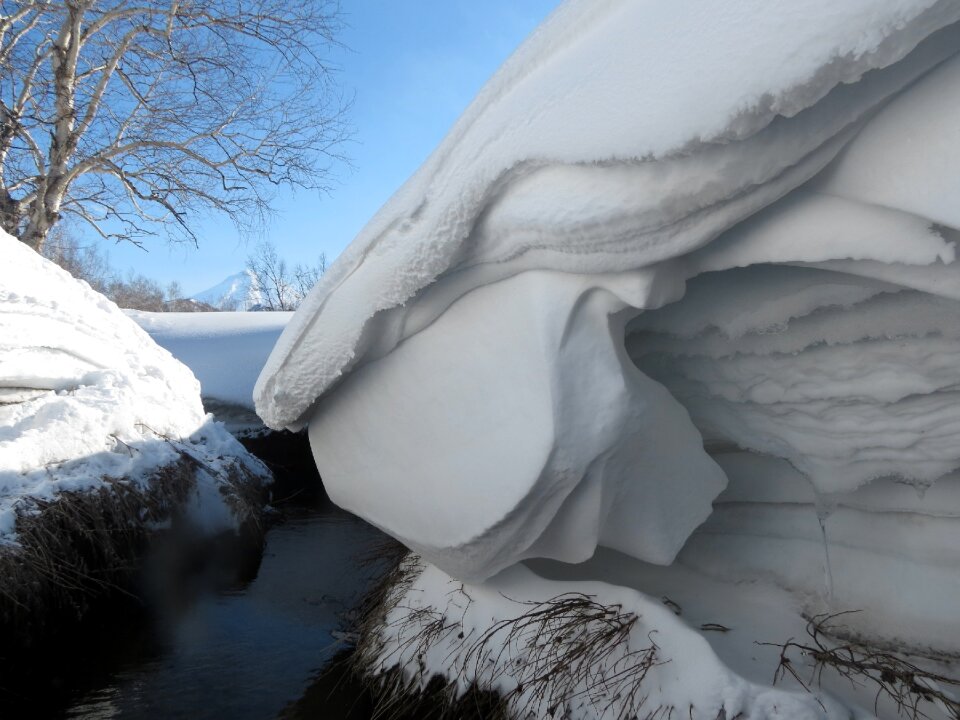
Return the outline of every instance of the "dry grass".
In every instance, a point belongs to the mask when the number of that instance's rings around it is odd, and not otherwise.
[[[360,559],[362,565],[383,564],[383,572],[349,622],[358,639],[357,645],[350,658],[347,682],[362,685],[369,707],[369,717],[379,720],[404,720],[408,718],[443,720],[474,718],[478,720],[507,720],[506,704],[494,694],[474,686],[460,694],[454,684],[438,674],[419,685],[397,665],[384,672],[381,660],[384,649],[383,634],[390,614],[400,603],[422,570],[420,558],[394,539],[386,538],[384,542],[368,549]],[[435,638],[428,629],[423,636],[425,643]]]
[[[16,527],[18,545],[0,548],[0,634],[4,639],[4,653],[14,657],[18,649],[31,647],[53,636],[64,627],[81,619],[93,606],[106,598],[134,594],[141,562],[159,525],[176,519],[195,485],[197,473],[206,469],[198,459],[181,451],[177,460],[153,473],[148,482],[135,484],[120,479],[104,478],[103,486],[88,492],[61,492],[54,501],[36,500],[18,515]],[[244,520],[244,531],[256,537],[259,531],[259,478],[237,463],[229,474],[226,493],[228,502]]]
[[[630,649],[630,640],[639,620],[636,614],[624,611],[620,605],[602,605],[589,595],[568,593],[540,602],[519,602],[525,609],[518,615],[494,624],[467,650],[466,657],[474,676],[482,676],[486,664],[497,668],[491,682],[509,674],[508,681],[517,685],[503,697],[508,704],[519,705],[539,716],[563,716],[566,709],[576,705],[589,705],[597,715],[622,718],[666,716],[670,713],[660,707],[648,712],[641,712],[647,701],[643,682],[650,668],[661,663],[659,648],[649,634],[645,647]]]
[[[847,613],[817,615],[808,621],[806,629],[810,642],[797,642],[791,639],[780,646],[780,660],[774,679],[775,684],[789,674],[809,691],[813,685],[820,686],[824,672],[829,669],[858,687],[870,687],[876,690],[874,709],[876,713],[881,698],[886,697],[894,703],[899,714],[914,720],[930,717],[927,712],[932,705],[954,720],[960,720],[960,678],[951,678],[920,667],[895,654],[870,647],[862,643],[838,639],[840,629],[835,621]],[[791,653],[797,653],[812,661],[813,667],[808,678],[801,677],[801,671],[790,657]]]
[[[404,600],[422,568],[419,557],[407,553],[397,560],[369,597],[360,618],[358,646],[353,658],[355,676],[365,676],[376,699],[373,718],[409,718],[427,695],[431,701],[431,718],[456,718],[567,717],[576,708],[589,708],[597,717],[664,719],[672,717],[674,708],[648,705],[644,681],[651,668],[664,662],[651,634],[642,648],[631,648],[630,641],[640,618],[618,605],[603,605],[587,594],[567,593],[538,603],[505,599],[518,605],[517,615],[498,621],[479,633],[464,626],[467,609],[472,602],[468,589],[460,584],[450,592],[459,596],[446,610],[459,609],[450,616],[438,607],[413,607]],[[426,662],[427,655],[441,648],[447,653],[445,676],[436,675]],[[386,638],[400,639],[387,648]]]

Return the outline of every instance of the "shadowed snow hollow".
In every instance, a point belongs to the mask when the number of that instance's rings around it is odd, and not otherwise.
[[[856,632],[960,652],[960,497],[955,472],[960,466],[960,277],[954,252],[960,226],[960,24],[960,2],[772,2],[737,3],[567,2],[521,47],[485,88],[429,160],[373,219],[310,295],[282,334],[254,390],[258,411],[270,426],[308,426],[317,462],[332,498],[403,540],[442,570],[460,579],[481,580],[525,557],[584,562],[599,544],[652,563],[680,562],[727,579],[766,579],[791,590],[809,612],[859,608]],[[922,600],[895,588],[925,586]]]

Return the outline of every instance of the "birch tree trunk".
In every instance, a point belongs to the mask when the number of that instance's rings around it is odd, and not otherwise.
[[[342,103],[321,53],[335,44],[339,6],[334,0],[289,3],[284,0],[34,0],[0,0],[0,227],[39,251],[54,224],[68,215],[78,218],[102,238],[140,242],[152,235],[196,242],[191,223],[199,213],[222,212],[242,231],[256,228],[267,213],[277,187],[285,185],[326,190],[345,135]]]

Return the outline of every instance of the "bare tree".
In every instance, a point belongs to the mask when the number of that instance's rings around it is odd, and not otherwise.
[[[94,290],[103,293],[112,279],[113,274],[108,256],[96,244],[80,242],[75,235],[67,231],[64,225],[58,225],[50,231],[47,241],[42,248],[42,254],[76,278],[86,281]]]
[[[263,242],[257,246],[253,254],[248,257],[247,268],[253,275],[253,281],[259,293],[263,309],[274,311],[278,310],[282,311],[294,309],[295,305],[289,273],[285,260],[279,257],[275,245],[269,242]]]
[[[318,281],[325,271],[327,266],[326,254],[322,252],[319,257],[317,264],[313,266],[306,265],[298,263],[294,268],[292,282],[294,292],[297,298],[298,305]]]
[[[110,282],[104,294],[116,303],[120,308],[150,311],[161,311],[165,309],[165,297],[163,289],[158,283],[142,275],[132,274],[125,279],[115,278]]]
[[[325,190],[344,135],[343,104],[332,87],[331,72],[320,53],[336,42],[338,0],[0,0],[0,227],[40,250],[51,228],[64,215],[74,215],[89,224],[102,237],[141,242],[146,236],[166,233],[170,238],[196,240],[190,224],[191,213],[201,208],[226,213],[242,230],[257,226],[269,211],[273,190],[282,185]]]
[[[248,257],[247,268],[252,276],[252,281],[261,299],[260,304],[264,310],[278,311],[295,310],[326,269],[326,253],[321,253],[318,263],[314,266],[305,265],[298,263],[291,272],[285,260],[279,256],[276,247],[272,242],[266,241],[258,245],[253,254]]]

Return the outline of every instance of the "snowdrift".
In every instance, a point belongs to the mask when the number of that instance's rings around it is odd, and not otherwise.
[[[195,521],[210,532],[236,528],[246,516],[242,506],[228,501],[237,492],[226,479],[232,476],[258,481],[266,479],[268,471],[202,409],[197,379],[111,302],[5,233],[0,239],[4,261],[0,274],[0,543],[15,543],[17,517],[37,510],[37,502],[55,501],[63,492],[89,491],[117,481],[147,490],[152,475],[189,455],[198,466],[190,505]]]
[[[600,547],[619,551],[629,563],[683,566],[699,577],[777,585],[796,600],[795,615],[853,610],[846,631],[878,642],[948,654],[960,652],[960,396],[960,273],[955,244],[960,235],[960,22],[960,3],[931,1],[738,3],[568,2],[558,9],[495,75],[429,160],[374,218],[320,282],[284,331],[255,387],[256,408],[269,426],[306,426],[330,497],[391,533],[449,576],[478,583],[529,557],[583,563]],[[579,567],[601,580],[619,565],[588,563]],[[642,588],[642,573],[616,580]]]

